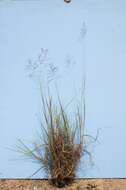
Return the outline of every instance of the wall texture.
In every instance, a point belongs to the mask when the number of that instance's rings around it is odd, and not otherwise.
[[[78,173],[79,176],[98,177],[122,177],[126,176],[126,167],[125,165],[126,155],[125,151],[126,143],[125,135],[126,131],[126,100],[125,102],[126,92],[125,84],[126,78],[125,72],[126,66],[125,62],[126,58],[126,40],[125,36],[126,32],[126,4],[125,0],[86,0],[82,2],[77,0],[73,1],[69,4],[65,4],[62,0],[55,0],[52,4],[52,0],[47,1],[0,1],[0,94],[0,156],[0,177],[27,177],[33,173],[39,167],[35,164],[24,160],[15,152],[7,149],[18,143],[17,138],[34,141],[37,137],[36,132],[39,130],[38,119],[40,112],[39,92],[36,79],[32,80],[28,77],[28,72],[26,68],[29,59],[36,60],[41,48],[47,48],[49,51],[49,55],[58,68],[60,68],[60,75],[62,75],[62,79],[58,81],[61,93],[65,102],[78,94],[83,74],[86,74],[86,133],[95,136],[97,129],[100,129],[99,139],[99,143],[93,145],[93,157],[95,165],[92,167],[83,165]],[[36,177],[44,176],[43,172],[39,172]],[[67,62],[71,68],[64,70]]]

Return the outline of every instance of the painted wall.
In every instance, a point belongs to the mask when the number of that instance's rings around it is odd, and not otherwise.
[[[100,127],[99,142],[94,147],[93,157],[95,164],[92,168],[86,166],[86,170],[79,171],[78,175],[84,177],[126,177],[126,169],[125,165],[126,155],[125,151],[126,143],[125,132],[126,134],[126,100],[125,102],[126,92],[125,84],[126,78],[126,66],[125,62],[126,58],[126,40],[125,36],[126,32],[126,4],[125,0],[91,0],[79,1],[75,0],[70,4],[64,4],[63,0],[31,1],[8,1],[0,1],[0,129],[0,177],[29,177],[34,171],[38,169],[38,165],[24,160],[15,152],[8,149],[17,144],[17,139],[19,138],[29,141],[34,141],[37,137],[37,131],[39,130],[38,119],[40,111],[39,91],[37,85],[37,80],[31,80],[28,76],[29,72],[26,68],[29,59],[36,60],[41,48],[47,48],[52,61],[59,69],[62,76],[58,81],[63,99],[66,101],[72,97],[75,92],[80,88],[82,77],[86,72],[86,132],[94,136]],[[71,60],[69,69],[65,71],[65,65]],[[40,172],[34,177],[44,177],[44,173]],[[84,164],[80,167],[84,169]]]

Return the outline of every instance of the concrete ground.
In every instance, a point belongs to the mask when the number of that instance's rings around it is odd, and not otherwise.
[[[54,187],[50,184],[49,184],[48,180],[38,179],[36,180],[32,179],[1,179],[0,182],[0,190],[51,190],[49,189],[54,190],[62,189],[65,190],[126,190],[126,179],[77,179],[69,186],[67,186],[63,188],[58,188]]]

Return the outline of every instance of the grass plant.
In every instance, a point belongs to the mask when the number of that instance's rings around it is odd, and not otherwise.
[[[49,179],[51,183],[58,187],[63,187],[71,183],[74,179],[76,175],[76,171],[77,171],[80,160],[84,152],[84,136],[85,110],[85,102],[83,108],[83,115],[80,108],[81,107],[76,106],[74,115],[76,116],[71,120],[68,113],[66,108],[61,101],[58,94],[58,105],[54,103],[54,102],[49,92],[47,96],[45,96],[42,91],[42,88],[40,88],[41,94],[42,109],[41,128],[42,130],[40,136],[40,143],[33,143],[33,149],[29,148],[22,140],[19,140],[20,144],[18,148],[19,152],[23,154],[33,160],[37,161],[40,165],[40,169],[44,169],[47,174]]]

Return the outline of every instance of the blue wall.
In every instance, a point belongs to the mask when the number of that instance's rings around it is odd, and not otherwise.
[[[126,156],[125,150],[126,144],[126,140],[125,136],[126,132],[126,103],[125,99],[126,95],[126,90],[125,86],[126,78],[126,53],[126,21],[126,4],[125,0],[91,0],[79,1],[75,0],[70,4],[66,4],[61,0],[52,1],[48,0],[46,1],[1,1],[0,4],[0,92],[0,125],[1,129],[0,134],[0,177],[27,177],[33,173],[38,167],[36,164],[22,160],[16,152],[8,150],[7,147],[11,147],[17,143],[17,138],[34,141],[37,137],[36,133],[39,129],[38,121],[38,117],[40,110],[39,92],[36,79],[32,80],[28,77],[28,72],[26,69],[29,57],[34,61],[42,48],[48,48],[50,57],[59,69],[62,77],[59,81],[61,93],[65,101],[73,96],[73,92],[77,91],[80,87],[82,77],[86,72],[86,132],[95,136],[97,129],[101,128],[99,138],[100,143],[95,146],[93,157],[95,164],[93,168],[87,166],[86,171],[80,171],[78,176],[97,177],[126,177],[126,168],[125,164]],[[70,57],[71,63],[71,68],[66,71],[65,66],[66,62]],[[81,31],[82,27],[86,27],[87,32]],[[36,177],[44,176],[42,171]]]

